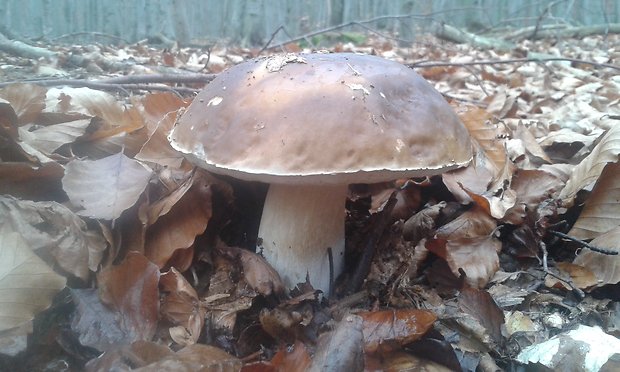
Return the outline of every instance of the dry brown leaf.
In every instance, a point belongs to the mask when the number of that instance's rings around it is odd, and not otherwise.
[[[158,218],[168,213],[172,208],[187,192],[194,184],[198,178],[203,177],[203,179],[205,174],[198,169],[193,175],[185,180],[171,192],[160,199],[148,205],[143,205],[140,211],[141,219],[146,226],[151,226],[156,222]]]
[[[20,233],[14,229],[9,222],[3,219],[0,223],[0,309],[0,331],[11,329],[32,320],[36,314],[50,306],[54,295],[65,287],[66,279],[53,271],[44,261],[34,254]]]
[[[11,105],[17,115],[20,124],[34,123],[45,107],[45,97],[47,90],[41,86],[28,84],[12,84],[0,90],[0,97],[11,103]]]
[[[278,295],[283,294],[285,288],[279,275],[275,269],[269,265],[263,257],[253,252],[243,249],[235,247],[230,247],[220,242],[218,249],[223,253],[235,260],[239,260],[242,266],[243,270],[244,279],[251,288],[263,296],[268,296],[274,293]]]
[[[74,142],[75,140],[83,135],[91,124],[91,120],[87,119],[82,119],[53,125],[39,127],[31,125],[24,125],[19,128],[19,135],[21,140],[36,149],[47,155],[51,154],[63,145]]]
[[[129,158],[119,153],[96,161],[84,160],[73,160],[66,165],[65,174],[62,181],[64,189],[72,203],[83,209],[76,211],[80,215],[100,219],[113,220],[118,218],[123,211],[134,205],[148,184],[152,172],[139,162]]]
[[[472,162],[467,167],[448,172],[442,174],[442,180],[448,189],[455,197],[459,201],[463,203],[473,201],[466,190],[478,194],[482,194],[486,192],[497,174],[497,170],[495,166],[480,147],[476,145],[477,149]]]
[[[200,344],[194,344],[186,347],[177,352],[158,361],[133,370],[137,372],[163,372],[194,371],[211,371],[236,372],[240,370],[243,364],[241,360],[216,347]]]
[[[534,136],[522,122],[519,122],[519,124],[514,132],[514,136],[522,141],[524,145],[526,150],[532,155],[548,163],[552,163],[548,156],[544,151]]]
[[[579,190],[595,182],[599,177],[605,167],[609,163],[614,163],[618,161],[618,156],[620,153],[620,125],[616,125],[611,127],[594,148],[590,154],[574,168],[573,172],[558,197],[563,200],[567,205],[572,203],[572,200]]]
[[[268,366],[275,371],[307,372],[312,360],[311,359],[308,351],[304,344],[297,340],[292,346],[281,347],[272,358]],[[249,372],[256,369],[250,368],[246,368],[247,364],[242,371]]]
[[[88,230],[84,221],[64,206],[55,202],[40,202],[22,201],[9,197],[0,197],[0,214],[7,217],[1,222],[10,224],[13,230],[21,235],[31,249],[35,251],[42,252],[53,257],[57,265],[67,272],[83,280],[88,280],[91,271],[96,271],[106,246],[102,237],[97,233]]]
[[[436,233],[436,237],[441,239],[452,240],[463,238],[486,237],[490,235],[496,229],[497,225],[496,221],[481,208],[477,206],[459,215],[459,216],[455,219],[437,229]]]
[[[0,162],[0,194],[8,194],[19,198],[31,200],[52,200],[61,201],[66,199],[66,195],[62,189],[61,180],[64,174],[64,170],[63,166],[55,162],[46,163],[39,166],[23,162]]]
[[[616,255],[607,255],[586,249],[582,249],[573,262],[574,264],[582,266],[593,272],[599,281],[598,286],[609,284],[615,284],[620,282],[620,254]],[[599,236],[590,242],[590,245],[601,248],[620,253],[620,226],[608,232]]]
[[[130,343],[135,340],[135,334],[122,323],[122,319],[116,311],[105,305],[101,302],[96,289],[71,289],[72,300],[76,307],[76,311],[71,326],[72,331],[78,336],[79,341],[82,345],[94,348],[100,351],[106,351],[113,349],[119,345],[125,345]]]
[[[462,238],[453,240],[437,239],[428,240],[426,244],[426,248],[445,260],[449,266],[453,274],[460,277],[460,268],[466,273],[466,280],[469,285],[476,288],[483,288],[489,281],[499,268],[499,260],[498,253],[501,249],[501,242],[493,236],[486,236],[471,238]]]
[[[577,220],[568,234],[578,239],[587,240],[595,238],[619,226],[620,226],[620,162],[608,163],[603,170],[584,206]]]
[[[363,369],[364,340],[363,323],[362,319],[356,315],[348,315],[339,322],[334,331],[322,335],[319,340],[316,353],[308,370],[312,372],[333,371],[359,371]]]
[[[506,128],[499,124],[493,124],[491,121],[492,115],[485,110],[477,107],[464,106],[457,108],[457,113],[471,134],[481,146],[486,155],[491,161],[497,170],[502,169],[506,161],[505,139],[508,134]]]
[[[14,141],[18,140],[18,119],[17,115],[10,102],[0,97],[0,135],[4,136],[13,140]]]
[[[427,207],[406,220],[403,226],[403,238],[407,241],[411,241],[416,244],[429,235],[435,229],[435,222],[439,215],[442,209],[446,206],[446,202],[440,202],[440,203]]]
[[[458,297],[458,303],[460,308],[465,312],[479,321],[491,336],[496,343],[501,343],[502,340],[501,327],[504,322],[504,316],[503,312],[497,305],[489,293],[483,290],[479,290],[474,288],[464,288],[460,293]]]
[[[163,166],[178,168],[182,165],[183,156],[172,148],[167,138],[169,132],[176,120],[179,109],[187,106],[188,102],[180,99],[175,95],[171,93],[148,94],[143,100],[144,114],[145,121],[150,133],[149,138],[135,158],[139,160],[147,161],[159,164]]]
[[[511,187],[515,192],[517,197],[515,205],[506,212],[503,220],[514,225],[519,225],[523,223],[526,217],[527,210],[534,211],[543,200],[555,198],[564,185],[563,181],[557,177],[549,173],[539,170],[526,170],[520,169],[515,172],[512,180]]]
[[[153,342],[145,341],[136,341],[129,345],[124,345],[107,351],[98,358],[91,359],[85,366],[85,371],[89,372],[112,371],[121,371],[143,367],[174,354],[168,347]]]
[[[147,228],[145,244],[145,255],[160,268],[164,266],[177,250],[189,248],[193,244],[196,237],[204,232],[212,215],[211,202],[211,187],[207,177],[194,177],[192,186],[167,213],[159,217],[155,223]]]
[[[185,346],[196,343],[200,335],[204,322],[206,311],[200,304],[196,291],[176,269],[172,268],[168,271],[160,276],[160,287],[162,295],[161,302],[161,315],[173,325],[178,327],[174,330],[170,330],[171,337],[176,343]]]
[[[160,273],[158,268],[139,253],[130,252],[121,264],[104,269],[98,275],[99,294],[102,302],[108,305],[120,315],[121,328],[131,337],[131,341],[142,340],[149,340],[154,335],[157,325],[159,309],[159,301],[158,284]]]
[[[592,271],[582,266],[566,262],[558,262],[555,264],[563,278],[569,278],[573,285],[581,289],[589,288],[596,285],[598,281],[596,277]],[[573,289],[569,284],[550,275],[547,275],[545,279],[545,285],[550,288],[555,287],[571,291]]]
[[[387,310],[368,312],[363,312],[356,314],[363,319],[364,350],[368,353],[373,353],[379,351],[387,351],[399,348],[420,338],[430,329],[437,318],[433,312],[424,310],[414,309],[400,309],[396,310]]]
[[[507,90],[502,88],[499,92],[492,97],[487,107],[488,112],[493,114],[500,119],[514,117],[516,112],[518,108],[517,97],[519,93],[514,91]]]
[[[67,87],[60,88],[52,88],[47,91],[46,100],[46,112],[69,113],[78,113],[90,117],[97,117],[101,119],[100,125],[96,131],[88,135],[88,139],[92,140],[109,137],[121,133],[130,133],[143,127],[143,123],[142,118],[137,109],[124,107],[114,96],[106,92],[83,87],[79,88]]]
[[[376,357],[366,356],[365,371],[387,371],[391,372],[402,371],[435,372],[448,372],[453,370],[447,367],[432,361],[401,351],[397,351]]]

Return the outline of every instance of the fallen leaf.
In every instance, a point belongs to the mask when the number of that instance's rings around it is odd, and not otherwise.
[[[72,289],[71,293],[73,301],[76,306],[76,312],[71,324],[71,329],[78,337],[79,342],[83,345],[94,348],[100,351],[105,351],[113,349],[120,345],[125,345],[135,341],[135,335],[128,329],[123,326],[121,319],[116,311],[102,303],[96,289]]]
[[[278,295],[284,293],[284,285],[277,271],[261,256],[253,252],[243,249],[235,247],[230,247],[223,244],[218,244],[219,250],[235,260],[239,260],[243,268],[244,279],[252,289],[264,296],[268,296],[274,293]]]
[[[145,254],[147,258],[160,267],[164,267],[175,251],[188,248],[193,244],[196,237],[204,232],[212,215],[211,200],[212,193],[208,178],[197,173],[188,191],[164,214],[159,217],[155,223],[147,228],[145,240]]]
[[[459,277],[462,269],[466,275],[465,281],[471,286],[477,288],[483,288],[489,281],[499,268],[499,260],[498,253],[501,248],[501,242],[493,236],[486,236],[470,238],[463,238],[451,240],[439,239],[431,239],[427,241],[426,248],[445,260],[449,266],[453,274]]]
[[[551,160],[545,152],[537,141],[535,137],[529,129],[520,121],[514,133],[514,136],[522,141],[528,153],[544,161],[544,162],[551,163]]]
[[[578,288],[583,289],[589,288],[598,284],[598,281],[594,273],[589,269],[582,266],[566,262],[557,262],[556,265],[560,273],[562,278],[569,278],[573,285]],[[545,285],[550,288],[559,288],[570,291],[572,288],[569,284],[550,275],[547,275],[545,279]]]
[[[19,128],[19,135],[21,140],[36,149],[47,155],[50,155],[63,145],[73,142],[84,134],[92,121],[88,119],[82,119],[58,124],[40,127],[25,125]]]
[[[0,331],[11,329],[32,320],[36,314],[50,306],[54,295],[65,287],[66,279],[53,271],[45,262],[32,252],[28,244],[16,230],[5,220],[1,220],[0,225],[0,303],[1,307],[0,314]]]
[[[29,84],[11,84],[0,90],[0,97],[11,103],[11,105],[17,115],[20,124],[34,123],[37,118],[45,107],[45,97],[47,90],[41,86]]]
[[[602,137],[600,141],[594,148],[587,157],[582,160],[574,169],[570,177],[565,186],[560,193],[558,197],[564,201],[566,205],[570,205],[574,197],[578,191],[591,184],[597,180],[608,163],[617,163],[620,152],[620,125],[615,125],[610,128]]]
[[[239,371],[243,364],[241,360],[216,347],[200,344],[194,344],[186,347],[169,356],[141,368],[134,369],[137,372],[162,372],[191,371],[211,371],[234,372]]]
[[[184,158],[181,154],[172,148],[167,138],[169,132],[175,123],[179,110],[188,105],[187,101],[182,100],[172,93],[160,93],[147,95],[143,101],[145,122],[150,132],[149,138],[140,151],[135,157],[138,160],[153,162],[163,166],[179,168]]]
[[[17,115],[10,102],[0,97],[0,135],[7,137],[14,141],[18,141],[18,119]]]
[[[92,272],[96,272],[106,246],[104,239],[97,233],[87,229],[85,222],[63,205],[55,202],[39,202],[23,201],[8,197],[0,197],[0,215],[6,216],[5,223],[10,223],[13,229],[22,236],[32,250],[52,256],[57,264],[65,271],[83,280],[87,280]]]
[[[120,371],[137,369],[158,361],[174,354],[168,347],[153,342],[145,341],[136,341],[129,345],[124,345],[111,349],[107,351],[99,357],[91,360],[85,365],[85,371],[89,372],[110,371]]]
[[[297,340],[292,346],[281,347],[272,358],[269,365],[277,371],[304,372],[309,370],[310,363],[312,362],[308,351],[304,344]]]
[[[577,220],[571,229],[568,234],[578,239],[587,240],[595,238],[611,230],[620,225],[620,162],[608,163],[603,170],[586,202]]]
[[[360,316],[354,315],[348,315],[339,322],[334,331],[323,335],[319,339],[316,352],[308,371],[314,372],[329,371],[359,371],[363,370],[364,342],[369,343],[363,332],[364,322]],[[376,340],[378,346],[381,340]]]
[[[62,201],[66,200],[66,195],[62,189],[61,180],[64,174],[64,167],[56,162],[50,162],[39,165],[30,164],[25,162],[6,162],[0,162],[0,194],[7,194],[18,198],[37,201],[42,200],[49,200]]]
[[[433,325],[437,317],[433,312],[424,310],[414,309],[399,309],[397,310],[387,310],[368,312],[361,312],[357,314],[361,317],[363,321],[364,349],[366,353],[373,353],[379,351],[384,351],[397,349],[422,337]]]
[[[428,237],[435,227],[435,222],[440,214],[441,211],[446,205],[445,201],[440,203],[427,207],[414,215],[407,219],[403,226],[403,238],[407,241],[411,241],[416,244],[426,237]]]
[[[504,316],[503,312],[497,305],[489,293],[486,291],[473,288],[465,288],[458,294],[458,303],[460,308],[465,312],[480,322],[497,344],[501,344],[502,340],[501,327],[504,323]]]
[[[572,263],[584,267],[593,272],[599,281],[598,286],[609,284],[615,284],[620,282],[620,254],[616,255],[607,255],[583,248]],[[620,253],[620,225],[614,229],[592,240],[589,244],[596,247],[601,248]]]
[[[161,275],[160,279],[161,299],[161,315],[174,326],[179,326],[179,330],[171,332],[172,339],[177,343],[184,346],[196,343],[203,327],[206,310],[200,304],[197,293],[194,289],[187,281],[175,268],[171,268],[169,271]]]
[[[486,237],[492,234],[497,227],[496,221],[478,206],[475,207],[463,213],[453,220],[438,228],[435,235],[438,238],[449,240],[454,240],[462,238]]]
[[[121,264],[104,269],[98,274],[97,279],[99,287],[99,294],[102,301],[120,314],[120,327],[133,338],[129,342],[140,340],[150,340],[154,335],[157,325],[159,310],[159,302],[158,283],[160,274],[158,267],[146,259],[142,254],[130,252]]]
[[[134,205],[146,187],[151,176],[151,171],[137,161],[127,157],[121,153],[98,160],[73,160],[66,165],[65,174],[62,181],[64,189],[72,203],[83,209],[76,211],[80,215],[100,219],[113,220],[118,218],[123,211]]]
[[[469,131],[473,138],[479,143],[485,154],[492,163],[496,170],[502,169],[504,167],[506,160],[505,138],[507,138],[508,133],[506,128],[502,125],[496,123],[492,123],[492,115],[484,109],[471,106],[462,106],[457,108],[456,112]]]
[[[514,225],[519,225],[525,222],[528,211],[535,211],[541,202],[547,199],[552,199],[556,198],[559,192],[564,187],[564,182],[556,176],[541,170],[532,170],[518,169],[512,177],[511,187],[516,194],[516,200],[515,205],[508,210],[502,220],[510,223]]]
[[[46,112],[77,113],[90,117],[97,117],[101,119],[100,125],[97,130],[89,134],[87,139],[91,141],[112,136],[121,133],[131,133],[143,127],[143,123],[142,118],[135,107],[129,108],[124,107],[114,96],[104,91],[81,87],[77,88],[71,87],[64,87],[60,88],[51,88],[47,91],[46,98]]]
[[[408,371],[431,372],[448,372],[454,370],[440,364],[402,351],[397,351],[384,354],[379,357],[366,356],[365,371]]]

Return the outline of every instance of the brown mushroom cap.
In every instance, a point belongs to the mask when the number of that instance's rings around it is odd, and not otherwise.
[[[430,84],[412,70],[399,63],[368,55],[348,54],[289,54],[261,58],[239,64],[218,75],[195,99],[178,121],[169,138],[172,145],[196,164],[214,172],[248,180],[289,184],[348,183],[372,183],[404,177],[433,175],[469,164],[472,157],[470,135],[446,101]]]

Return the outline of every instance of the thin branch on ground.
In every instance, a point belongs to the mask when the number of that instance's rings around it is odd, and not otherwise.
[[[549,233],[556,236],[576,243],[583,247],[591,250],[595,252],[607,255],[618,255],[619,252],[593,246],[588,243],[566,234],[556,231],[552,230],[548,230]]]
[[[6,86],[17,83],[27,83],[45,86],[73,86],[110,91],[119,91],[128,94],[127,90],[168,91],[180,94],[194,94],[198,89],[183,87],[175,87],[164,85],[164,83],[185,84],[207,84],[217,76],[216,74],[189,74],[185,75],[165,74],[149,74],[147,75],[132,75],[103,79],[94,80],[76,79],[39,79],[23,80],[11,82],[0,83],[0,87]]]
[[[463,7],[461,8],[457,8],[449,9],[433,12],[426,14],[415,14],[393,15],[388,15],[380,16],[360,21],[350,21],[337,25],[324,28],[292,38],[286,41],[270,46],[269,45],[275,35],[272,35],[272,37],[261,50],[262,51],[280,48],[290,43],[295,43],[316,36],[326,33],[339,30],[353,26],[359,26],[364,28],[371,32],[379,35],[380,36],[404,42],[411,43],[411,40],[400,39],[385,35],[365,25],[385,20],[394,20],[415,19],[426,20],[431,19],[436,15],[445,13],[475,9],[480,9],[480,7]],[[277,33],[277,29],[274,33]]]
[[[463,67],[465,66],[480,65],[509,64],[516,63],[536,63],[560,61],[583,64],[589,65],[600,68],[608,68],[620,71],[620,66],[609,64],[600,63],[592,61],[571,58],[563,57],[550,57],[546,58],[520,58],[500,60],[489,60],[465,62],[438,62],[422,61],[408,64],[408,67],[415,68],[445,67],[450,66]]]

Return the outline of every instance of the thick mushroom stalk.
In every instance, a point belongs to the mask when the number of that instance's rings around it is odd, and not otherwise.
[[[290,185],[272,184],[267,194],[259,230],[259,249],[270,264],[278,271],[286,286],[293,288],[296,284],[305,282],[307,274],[314,288],[322,290],[328,296],[330,291],[330,279],[329,248],[333,259],[333,267],[332,278],[336,278],[342,271],[344,266],[344,245],[345,241],[344,230],[347,185]]]

